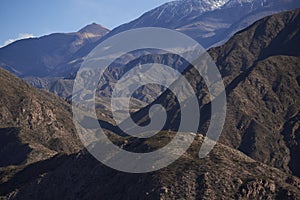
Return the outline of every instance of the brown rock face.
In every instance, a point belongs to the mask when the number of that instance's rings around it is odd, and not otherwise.
[[[48,157],[58,153],[74,153],[82,148],[80,143],[75,133],[75,129],[73,124],[70,105],[54,95],[44,91],[41,91],[29,86],[23,81],[1,69],[0,72],[0,80],[1,84],[0,93],[1,98],[0,103],[1,112],[0,117],[0,139],[3,145],[1,145],[1,152],[7,152],[7,148],[11,148],[11,145],[20,147],[15,149],[15,155],[23,155],[24,159],[15,158],[18,164],[32,163]],[[26,147],[26,151],[21,150]]]

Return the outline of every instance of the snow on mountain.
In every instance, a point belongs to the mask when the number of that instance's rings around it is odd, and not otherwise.
[[[0,67],[7,69],[21,77],[29,77],[33,85],[44,88],[61,88],[55,93],[62,94],[72,90],[65,89],[67,84],[72,89],[72,85],[69,81],[73,76],[87,54],[102,41],[113,35],[130,29],[144,27],[160,27],[167,28],[179,31],[197,40],[203,47],[208,48],[225,43],[233,34],[247,27],[256,21],[268,15],[300,7],[300,0],[177,0],[162,5],[145,13],[140,17],[126,24],[121,25],[110,32],[105,28],[94,23],[85,27],[76,33],[60,34],[53,34],[39,38],[22,40],[9,45],[0,49]],[[69,79],[62,84],[52,85],[53,77],[66,77]]]
[[[157,15],[157,19],[159,19],[163,17],[163,16],[174,17],[178,16],[181,17],[186,16],[193,13],[194,12],[203,13],[205,12],[214,10],[219,9],[229,1],[230,0],[202,0],[204,1],[198,0],[181,0],[177,1],[173,1],[165,4],[158,8],[153,10],[153,16]]]
[[[300,7],[300,0],[178,0],[163,4],[163,5],[147,12],[140,17],[126,24],[120,26],[113,30],[107,37],[120,32],[134,28],[147,27],[160,27],[174,29],[184,33],[195,39],[199,42],[206,48],[224,43],[228,39],[236,32],[248,26],[258,20],[268,15]]]

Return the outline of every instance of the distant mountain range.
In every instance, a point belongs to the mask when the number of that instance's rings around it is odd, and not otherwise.
[[[294,8],[300,7],[300,1],[296,0],[189,0],[179,0],[170,2],[151,10],[135,20],[120,26],[111,31],[97,24],[92,24],[75,33],[57,33],[46,36],[18,41],[0,49],[0,67],[6,69],[22,78],[31,84],[39,88],[44,88],[63,97],[67,97],[71,95],[72,87],[72,80],[84,58],[95,46],[107,38],[117,33],[134,28],[145,27],[163,27],[177,30],[186,34],[197,40],[202,45],[206,48],[222,44],[230,38],[233,34],[242,29],[247,27],[255,21],[265,16]],[[117,80],[109,80],[112,82]]]
[[[109,34],[106,36],[108,37],[119,32],[134,28],[145,27],[162,27],[176,30],[184,33],[197,40],[200,44],[206,48],[222,44],[238,31],[246,27],[261,18],[278,12],[295,8],[300,7],[300,2],[296,0],[287,1],[281,0],[180,0],[178,1],[173,1],[165,4],[150,11],[133,21],[116,28]]]
[[[83,28],[77,32],[71,33],[56,33],[38,38],[34,38],[19,40],[0,49],[0,66],[3,68],[8,70],[21,77],[64,77],[77,70],[82,62],[84,56],[93,48],[96,41],[109,32],[109,30],[97,24],[93,23]]]

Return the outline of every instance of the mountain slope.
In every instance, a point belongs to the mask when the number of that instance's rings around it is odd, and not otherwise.
[[[181,0],[167,3],[152,10],[144,14],[140,17],[126,24],[124,24],[114,29],[98,41],[98,43],[118,33],[135,28],[148,27],[162,27],[176,30],[186,34],[196,40],[202,45],[207,48],[221,44],[228,40],[233,34],[265,16],[282,11],[300,7],[300,2],[296,0],[287,1],[277,0],[269,0],[265,1],[257,0],[245,0],[241,1],[235,0]],[[65,79],[53,82],[46,86],[49,90],[63,97],[70,97],[72,89],[72,82],[69,77]],[[111,95],[106,91],[110,91],[117,79],[116,77],[120,77],[126,72],[123,66],[116,65],[111,67],[116,69],[110,70],[116,75],[110,75],[108,79],[99,85],[100,88],[104,88],[104,98]],[[150,103],[152,98],[148,95],[144,95],[146,91],[141,91],[136,97],[146,103]],[[158,96],[161,89],[146,87],[145,90],[154,91],[154,96]],[[142,63],[145,58],[141,58],[140,62],[136,60],[132,63]],[[158,58],[149,58],[150,62]],[[162,62],[167,59],[161,59]],[[125,61],[122,65],[126,65]]]
[[[180,0],[167,3],[144,14],[137,19],[116,28],[109,33],[109,30],[97,24],[91,24],[76,33],[62,34],[53,34],[39,38],[18,41],[6,47],[0,49],[0,67],[4,68],[14,73],[23,78],[28,82],[38,88],[44,88],[65,98],[71,96],[72,86],[72,82],[69,78],[72,74],[76,73],[85,56],[98,44],[107,38],[120,32],[134,28],[145,27],[162,27],[177,30],[186,34],[197,40],[206,48],[224,43],[232,35],[238,31],[246,27],[255,21],[263,17],[277,12],[300,7],[300,2],[297,0],[241,0]]]
[[[46,92],[34,89],[4,70],[0,71],[0,79],[2,87],[0,89],[1,103],[0,122],[1,127],[0,150],[1,161],[0,174],[0,199],[7,199],[158,199],[299,199],[300,183],[298,176],[299,138],[299,93],[300,89],[299,54],[299,27],[300,9],[272,16],[257,22],[245,30],[238,33],[225,45],[209,50],[225,80],[228,99],[228,116],[220,142],[206,158],[198,159],[198,152],[204,137],[199,135],[189,151],[177,161],[168,167],[152,173],[142,174],[131,174],[119,172],[106,167],[101,164],[84,151],[76,153],[82,147],[76,142],[71,113],[64,111],[70,109],[69,105],[57,97]],[[185,75],[197,92],[202,112],[199,132],[204,132],[209,120],[209,96],[205,90],[203,80],[198,77],[194,69],[190,68]],[[172,139],[172,131],[167,131],[146,140],[124,138],[114,142],[123,144],[125,140],[129,141],[123,148],[137,152],[147,149],[157,149]],[[170,129],[178,123],[176,102],[170,93],[165,93],[155,102],[164,105],[174,114],[170,122]],[[144,121],[148,113],[146,109],[139,113]],[[174,60],[175,64],[181,60]],[[7,155],[18,155],[18,157]]]
[[[147,12],[137,19],[114,29],[107,37],[120,32],[134,28],[147,27],[162,27],[177,30],[193,38],[206,48],[223,43],[231,37],[236,32],[250,25],[254,22],[268,15],[300,7],[300,2],[296,0],[286,1],[282,0],[222,0],[180,0],[170,2]]]
[[[227,99],[227,113],[225,125],[219,142],[240,150],[251,157],[295,175],[300,176],[299,165],[299,139],[300,87],[299,83],[300,71],[300,49],[298,45],[300,41],[300,8],[296,10],[268,17],[257,22],[248,28],[238,33],[222,46],[209,50],[221,73],[226,87]],[[199,86],[205,85],[203,79],[198,76],[194,68],[191,68],[184,73],[197,94],[201,111],[201,118],[199,132],[205,134],[210,118],[210,99],[207,89]],[[173,95],[166,92],[152,104],[162,104],[168,111],[170,118],[166,123],[166,129],[176,129],[180,121],[180,108]],[[148,110],[151,105],[134,114],[133,118],[141,124],[148,120]]]
[[[75,133],[75,128],[72,122],[71,106],[58,97],[48,92],[38,90],[27,84],[23,81],[8,72],[4,70],[0,69],[0,81],[1,85],[0,90],[0,139],[1,143],[0,152],[1,158],[0,163],[0,167],[20,165],[19,166],[25,165],[45,159],[59,153],[64,153],[68,154],[77,152],[82,146]]]
[[[94,23],[87,26],[77,32],[71,33],[56,33],[38,38],[31,38],[17,41],[0,49],[0,66],[14,73],[19,76],[24,77],[30,76],[37,77],[43,77],[48,76],[52,77],[59,76],[66,76],[77,70],[80,65],[77,63],[82,61],[82,57],[88,54],[93,47],[94,43],[110,31],[109,30],[97,24]]]
[[[199,137],[194,143],[188,152],[173,164],[165,168],[155,172],[143,174],[130,174],[113,170],[101,164],[84,151],[77,154],[67,156],[61,155],[42,162],[31,165],[18,173],[6,182],[0,184],[0,197],[12,199],[114,199],[250,199],[299,199],[300,191],[300,179],[286,174],[276,169],[260,163],[253,160],[238,151],[219,144],[216,147],[208,157],[204,159],[199,159],[196,155],[203,138]],[[135,149],[143,148],[144,145],[150,147],[157,147],[159,141],[169,140],[173,137],[164,132],[163,135],[157,136],[149,141],[132,144]]]

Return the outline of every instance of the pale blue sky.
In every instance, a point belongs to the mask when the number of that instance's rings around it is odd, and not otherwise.
[[[0,0],[0,23],[1,27],[0,38],[0,46],[1,46],[10,39],[14,39],[30,35],[39,36],[56,32],[71,32],[76,31],[88,24],[94,22],[98,23],[110,29],[122,24],[130,21],[138,17],[145,12],[171,0],[48,0]]]

